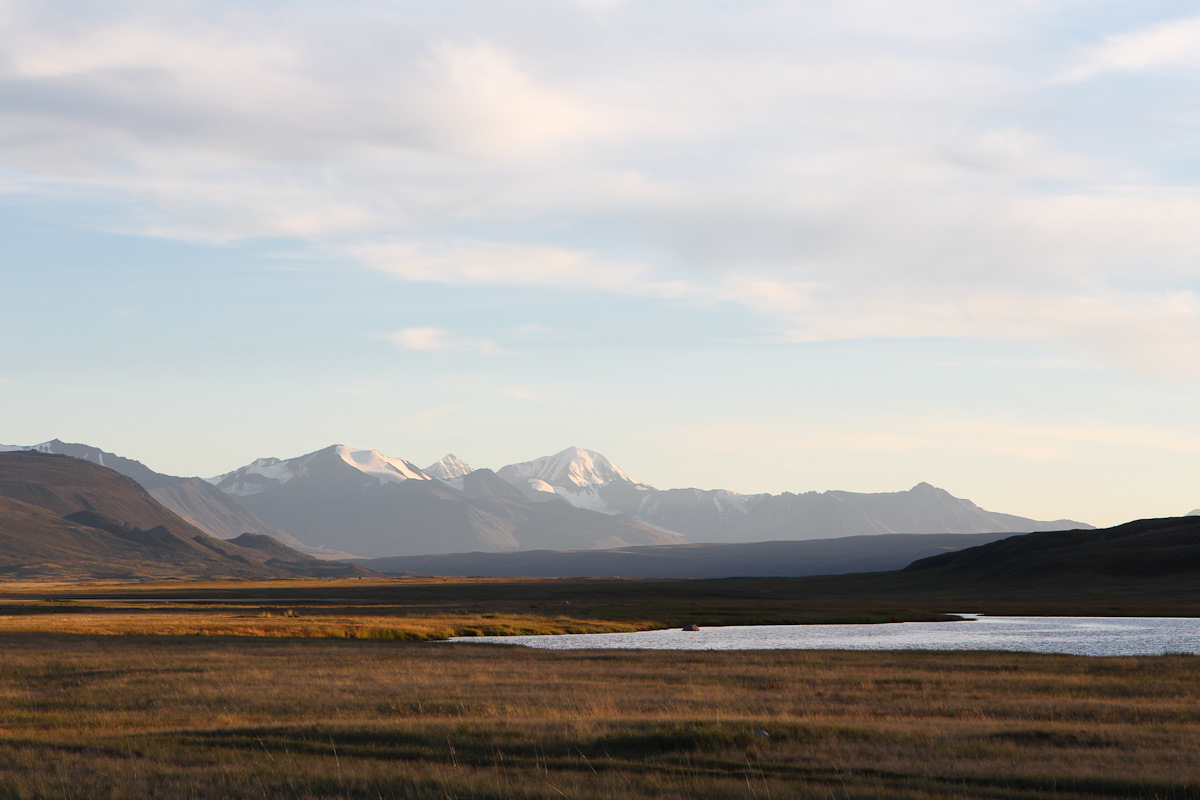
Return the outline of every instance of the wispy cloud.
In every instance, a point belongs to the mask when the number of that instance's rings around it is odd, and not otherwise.
[[[393,244],[365,244],[354,247],[350,252],[378,270],[409,280],[465,285],[509,285],[601,290],[619,293],[670,297],[685,295],[689,289],[685,282],[656,279],[652,270],[640,264],[606,259],[595,254],[556,246],[529,245],[506,242],[471,241],[444,246],[411,243]]]
[[[500,350],[492,341],[485,339],[468,339],[452,336],[442,329],[434,327],[409,327],[379,337],[391,342],[402,349],[421,352],[466,351],[481,353],[496,353]]]
[[[1189,16],[1111,35],[1102,42],[1085,49],[1063,75],[1063,79],[1071,81],[1086,80],[1106,73],[1121,72],[1138,72],[1163,70],[1193,73],[1200,71],[1200,16]]]

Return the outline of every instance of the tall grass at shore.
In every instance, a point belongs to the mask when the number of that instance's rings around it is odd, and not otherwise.
[[[548,652],[506,647],[378,641],[217,637],[72,636],[0,633],[0,796],[20,798],[232,797],[533,798],[893,798],[1200,797],[1200,658],[1184,656],[1096,659],[1009,653],[831,652]]]

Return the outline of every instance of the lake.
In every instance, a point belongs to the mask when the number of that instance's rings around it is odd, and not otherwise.
[[[451,641],[521,645],[549,649],[663,649],[696,650],[799,649],[902,650],[992,650],[1103,656],[1158,655],[1165,653],[1200,654],[1200,619],[1182,618],[1038,617],[1011,617],[963,615],[963,621],[868,624],[711,627],[693,633],[675,629],[629,633],[483,637],[458,637]]]

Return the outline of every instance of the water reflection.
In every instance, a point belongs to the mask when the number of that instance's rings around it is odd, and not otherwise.
[[[1014,617],[993,617],[964,615],[964,621],[953,622],[844,625],[754,626],[713,627],[696,631],[666,630],[630,633],[535,636],[465,637],[453,641],[515,644],[548,649],[670,649],[695,650],[803,649],[898,650],[992,650],[1106,656],[1182,653],[1200,654],[1200,619],[1180,618]]]

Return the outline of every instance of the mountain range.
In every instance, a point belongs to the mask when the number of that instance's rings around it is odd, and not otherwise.
[[[817,539],[887,533],[983,533],[1086,528],[1091,526],[1071,520],[1042,521],[988,511],[923,482],[902,493],[858,493],[843,491],[745,495],[726,490],[674,489],[660,490],[633,479],[604,456],[581,448],[570,448],[555,455],[501,468],[497,474],[522,490],[529,500],[559,497],[576,506],[609,514],[626,514],[648,524],[682,534],[691,542],[742,542]]]
[[[743,543],[773,540],[805,540],[894,533],[1007,533],[1091,527],[1071,520],[1041,521],[988,511],[924,482],[905,492],[867,494],[840,491],[745,495],[726,490],[658,489],[632,478],[601,453],[573,447],[556,454],[491,470],[473,468],[452,454],[426,467],[374,451],[336,445],[290,459],[264,458],[207,480],[163,475],[137,462],[90,446],[51,441],[28,448],[9,446],[0,450],[32,449],[73,456],[111,467],[139,482],[168,508],[217,537],[230,538],[244,532],[263,533],[313,555],[379,557],[479,551],[583,550],[707,542]]]
[[[162,506],[138,482],[111,469],[78,458],[30,451],[0,453],[0,576],[6,579],[58,579],[97,578],[127,580],[194,578],[249,578],[352,577],[374,574],[360,566],[319,560],[286,547],[270,536],[245,532],[230,542],[211,536]]]

